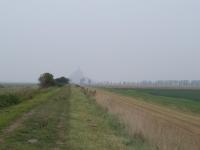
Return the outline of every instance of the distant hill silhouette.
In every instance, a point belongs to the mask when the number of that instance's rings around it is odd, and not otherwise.
[[[77,70],[73,72],[70,76],[70,80],[72,83],[79,84],[91,84],[92,82],[92,80],[90,78],[86,77],[85,76],[83,72],[79,67]]]

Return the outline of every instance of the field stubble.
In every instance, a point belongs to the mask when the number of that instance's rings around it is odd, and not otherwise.
[[[96,101],[110,112],[116,114],[122,122],[124,122],[129,132],[133,135],[142,137],[147,140],[157,145],[158,149],[165,150],[200,150],[200,118],[190,115],[182,113],[160,106],[136,100],[136,99],[109,92],[102,90],[98,90],[96,97]]]

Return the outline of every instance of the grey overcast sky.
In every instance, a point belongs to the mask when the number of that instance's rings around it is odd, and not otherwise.
[[[200,0],[16,0],[0,0],[0,81],[9,82],[30,82],[37,81],[38,76],[44,72],[52,72],[56,77],[63,75],[67,76],[79,67],[80,67],[87,77],[101,81],[105,80],[114,81],[125,81],[171,79],[200,79]]]

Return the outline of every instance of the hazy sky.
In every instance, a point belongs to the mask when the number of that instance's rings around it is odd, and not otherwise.
[[[200,79],[200,0],[70,0],[0,0],[0,81],[30,82],[37,81],[38,76],[44,72],[50,72],[58,76],[63,75],[68,76],[75,70],[80,67],[87,76],[96,80],[129,81],[144,80],[173,79]]]

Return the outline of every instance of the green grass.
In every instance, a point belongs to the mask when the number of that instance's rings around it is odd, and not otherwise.
[[[0,149],[5,150],[9,149],[22,150],[35,150],[40,149],[45,150],[52,149],[55,147],[55,143],[58,137],[58,130],[59,130],[57,126],[59,122],[60,118],[60,116],[65,109],[68,109],[68,105],[69,101],[67,100],[69,96],[69,93],[65,88],[61,89],[60,88],[55,91],[51,91],[50,94],[52,96],[48,96],[48,102],[46,97],[40,97],[40,99],[42,99],[46,102],[39,105],[37,106],[39,107],[33,108],[34,112],[31,117],[27,118],[27,120],[25,120],[23,124],[20,128],[10,135],[5,137],[5,141],[0,148]],[[33,143],[28,142],[31,140],[37,140],[37,142],[33,144]],[[63,132],[62,129],[61,132]]]
[[[190,90],[170,89],[132,89],[118,88],[114,88],[112,89],[107,89],[110,91],[133,97],[137,98],[139,100],[143,100],[149,102],[155,103],[169,107],[173,109],[177,109],[181,111],[192,112],[190,113],[200,114],[200,90]]]
[[[9,87],[1,89],[0,90],[0,109],[14,105],[18,104],[26,100],[28,100],[34,98],[34,96],[35,96],[40,93],[45,92],[45,90],[33,87],[10,87],[8,88]]]
[[[0,109],[6,107],[13,105],[15,105],[21,102],[20,97],[19,97],[15,95],[6,94],[4,95],[0,95]]]
[[[52,88],[49,89],[44,91],[36,96],[32,99],[24,101],[16,105],[11,106],[3,109],[0,109],[0,132],[1,130],[1,129],[9,124],[14,120],[25,112],[29,111],[30,109],[39,104],[49,99],[47,98],[53,94],[58,91],[58,89]]]
[[[75,90],[73,94],[72,101],[70,108],[70,125],[69,136],[65,138],[67,142],[68,140],[69,149],[72,150],[116,150],[120,149],[125,150],[130,150],[134,149],[139,150],[150,150],[153,148],[140,137],[131,137],[127,134],[125,129],[123,125],[119,123],[117,119],[97,105],[93,99],[89,99],[81,93],[79,91]]]
[[[195,101],[200,101],[200,90],[196,90],[184,89],[137,89],[137,91],[139,91],[151,94],[153,95],[162,96],[177,98],[181,98],[190,100]]]
[[[119,123],[117,119],[113,116],[109,114],[95,103],[93,99],[89,98],[82,93],[76,88],[73,88],[71,93],[69,88],[65,87],[55,93],[50,92],[52,97],[48,97],[48,102],[44,96],[37,97],[38,99],[42,99],[46,102],[32,109],[34,113],[28,118],[24,121],[20,127],[13,132],[8,135],[5,135],[3,144],[0,145],[0,149],[3,150],[11,149],[18,150],[37,150],[39,149],[46,150],[52,149],[87,150],[149,150],[154,149],[143,138],[138,136],[130,137],[125,130],[123,125]],[[35,143],[30,143],[29,140],[35,140]]]

